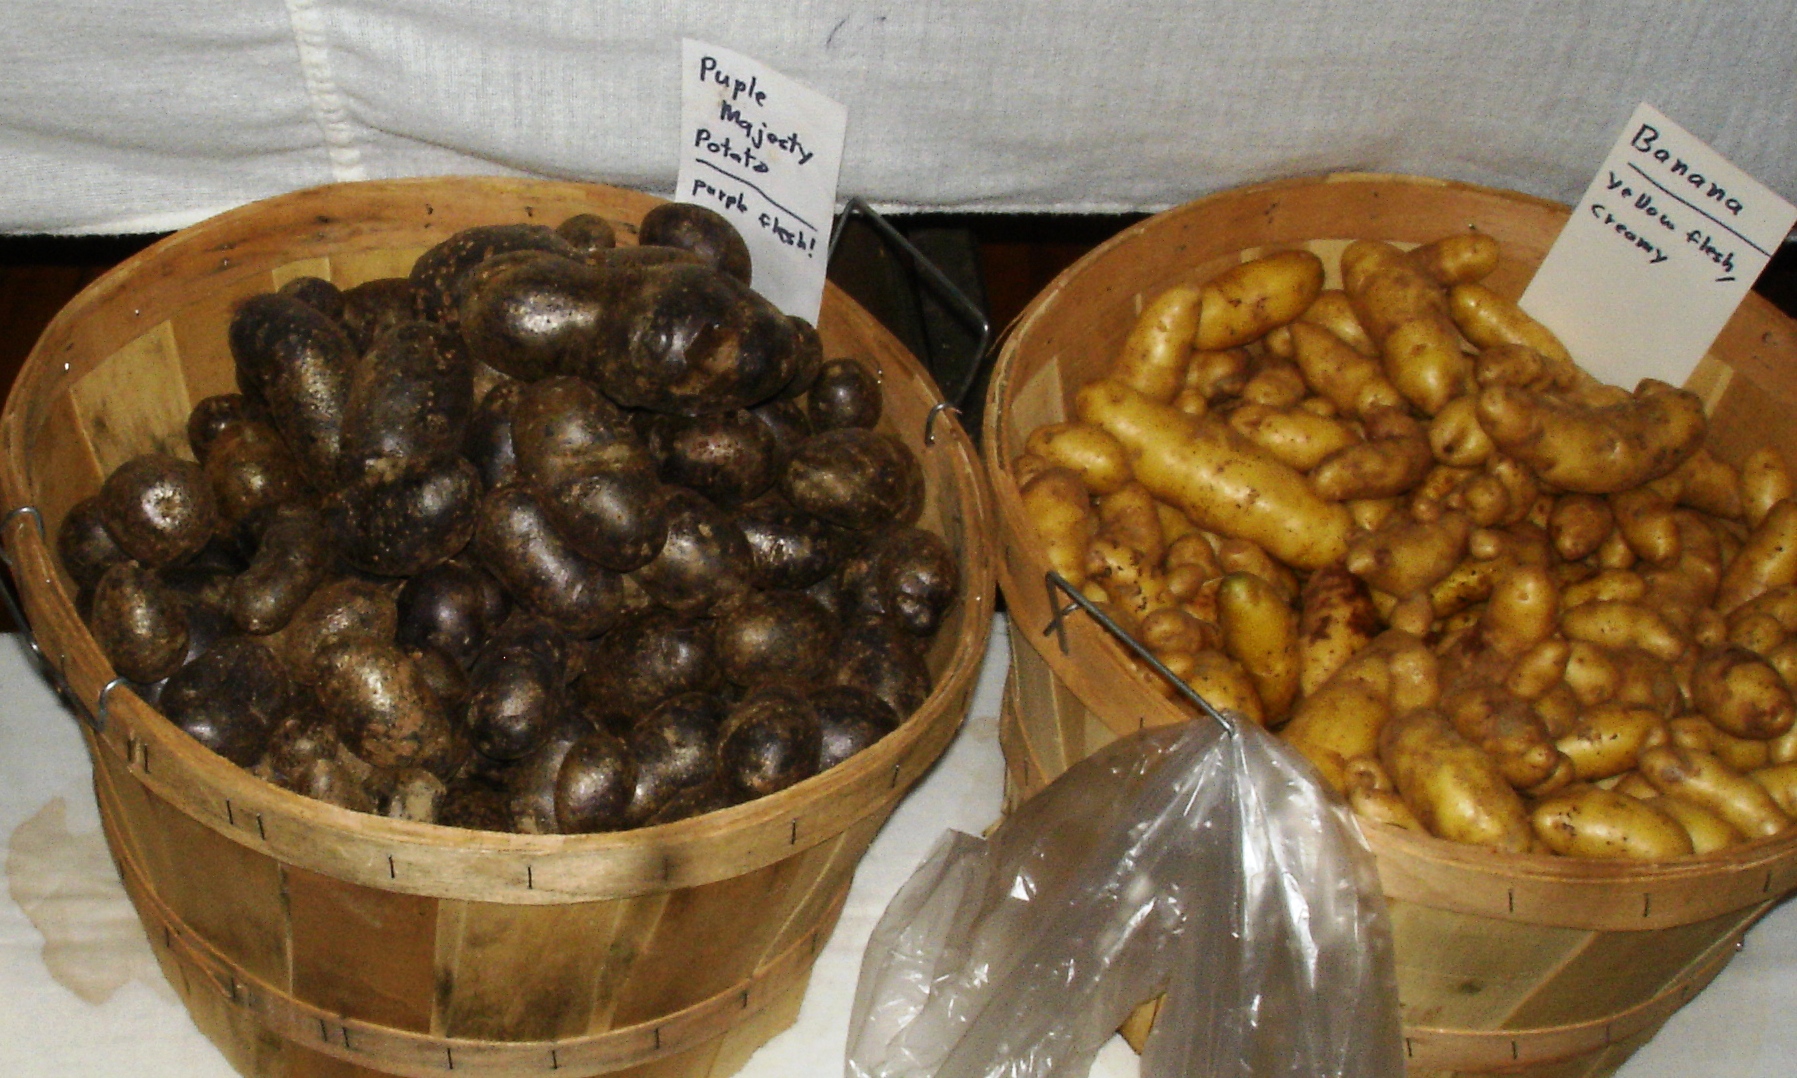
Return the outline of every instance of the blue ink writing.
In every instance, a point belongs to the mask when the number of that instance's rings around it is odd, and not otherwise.
[[[1631,139],[1630,146],[1664,167],[1673,179],[1690,187],[1695,196],[1705,198],[1720,205],[1733,215],[1738,216],[1744,208],[1741,201],[1728,193],[1720,183],[1702,174],[1696,166],[1678,157],[1659,143],[1661,134],[1656,127],[1644,123]]]
[[[758,223],[784,245],[805,252],[808,258],[814,258],[817,247],[817,234],[804,229],[790,226],[779,216],[764,212],[759,215]]]
[[[729,91],[730,100],[735,101],[745,96],[756,104],[766,106],[767,92],[759,88],[758,76],[753,76],[746,82],[725,72],[713,56],[705,56],[700,59],[699,74],[701,81],[711,81]]]
[[[1656,265],[1667,260],[1669,256],[1649,238],[1640,235],[1631,228],[1628,223],[1614,216],[1604,205],[1595,203],[1591,207],[1592,216],[1604,225],[1611,227],[1622,237],[1637,248],[1650,255],[1649,265]]]
[[[751,120],[728,101],[720,101],[719,120],[736,126],[755,149],[762,149],[768,144],[794,155],[799,165],[805,165],[815,156],[814,152],[805,149],[797,131],[783,135],[773,132],[763,121]]]
[[[696,132],[694,146],[721,157],[759,174],[766,174],[770,169],[768,162],[756,154],[754,148],[746,145],[736,146],[728,135],[720,140],[707,128],[699,128]]]
[[[1735,268],[1732,250],[1722,250],[1715,246],[1715,238],[1698,229],[1692,229],[1685,237],[1686,241],[1697,248],[1699,254],[1709,257],[1727,276],[1717,278],[1718,282],[1734,280],[1732,275]]]
[[[690,196],[695,200],[702,196],[710,199],[726,210],[733,210],[739,213],[746,213],[748,208],[745,200],[740,192],[727,192],[704,180],[694,179]]]

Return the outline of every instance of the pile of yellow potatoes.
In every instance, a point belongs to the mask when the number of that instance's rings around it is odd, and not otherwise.
[[[1498,242],[1469,231],[1411,249],[1362,239],[1340,252],[1341,289],[1326,289],[1322,259],[1300,248],[1244,262],[1203,283],[1177,284],[1149,300],[1105,377],[1077,389],[1074,420],[1034,429],[1011,470],[1050,567],[1098,602],[1205,699],[1279,731],[1366,819],[1504,851],[1650,860],[1701,854],[1780,834],[1797,819],[1797,504],[1785,460],[1768,447],[1731,466],[1705,450],[1706,416],[1695,394],[1651,379],[1630,392],[1592,379],[1547,329],[1481,282],[1499,262]]]

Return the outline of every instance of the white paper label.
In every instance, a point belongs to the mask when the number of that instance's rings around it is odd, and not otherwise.
[[[1643,376],[1683,384],[1797,220],[1797,209],[1645,103],[1635,112],[1522,297],[1520,306],[1561,338],[1577,362],[1605,382],[1632,388]]]
[[[784,312],[815,322],[821,305],[846,122],[845,107],[761,63],[723,48],[684,38],[682,79],[683,141],[675,199],[705,206],[726,216],[744,236],[752,258],[753,287]]]

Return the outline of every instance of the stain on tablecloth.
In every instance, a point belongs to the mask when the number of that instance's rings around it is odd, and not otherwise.
[[[84,1001],[99,1006],[133,978],[141,979],[160,995],[175,998],[164,980],[99,830],[70,832],[66,802],[61,796],[51,798],[38,812],[18,826],[9,839],[5,868],[10,895],[43,937],[42,959],[52,977]]]

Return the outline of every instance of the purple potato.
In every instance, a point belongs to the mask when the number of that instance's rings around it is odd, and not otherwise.
[[[781,491],[792,505],[839,526],[862,531],[914,522],[922,507],[925,486],[921,465],[909,448],[892,436],[856,427],[817,433],[796,450],[781,478]]]
[[[619,575],[582,556],[556,531],[540,498],[526,485],[512,485],[489,491],[480,503],[471,550],[480,564],[494,575],[513,599],[548,619],[573,637],[590,637],[606,630],[621,617],[625,592]]]
[[[679,248],[697,254],[707,265],[747,286],[752,283],[751,255],[742,236],[731,222],[721,214],[706,207],[691,203],[665,202],[653,208],[643,217],[638,230],[638,242],[643,245]]]
[[[101,577],[95,588],[90,623],[93,635],[115,670],[130,681],[150,684],[172,675],[181,665],[187,654],[189,635],[184,606],[175,593],[164,585],[153,571],[128,561],[114,564]]]
[[[338,323],[294,297],[266,292],[243,301],[233,316],[227,335],[241,392],[252,401],[262,405],[296,457],[316,476],[336,476],[341,446],[342,424],[351,371],[359,352]]]
[[[107,532],[123,552],[143,565],[155,568],[186,561],[202,550],[221,526],[213,491],[200,465],[158,452],[127,459],[106,478],[98,495],[101,518]]]
[[[808,418],[814,431],[854,428],[873,429],[881,416],[883,403],[881,386],[877,377],[856,359],[841,357],[824,363],[809,391],[807,399]]]

